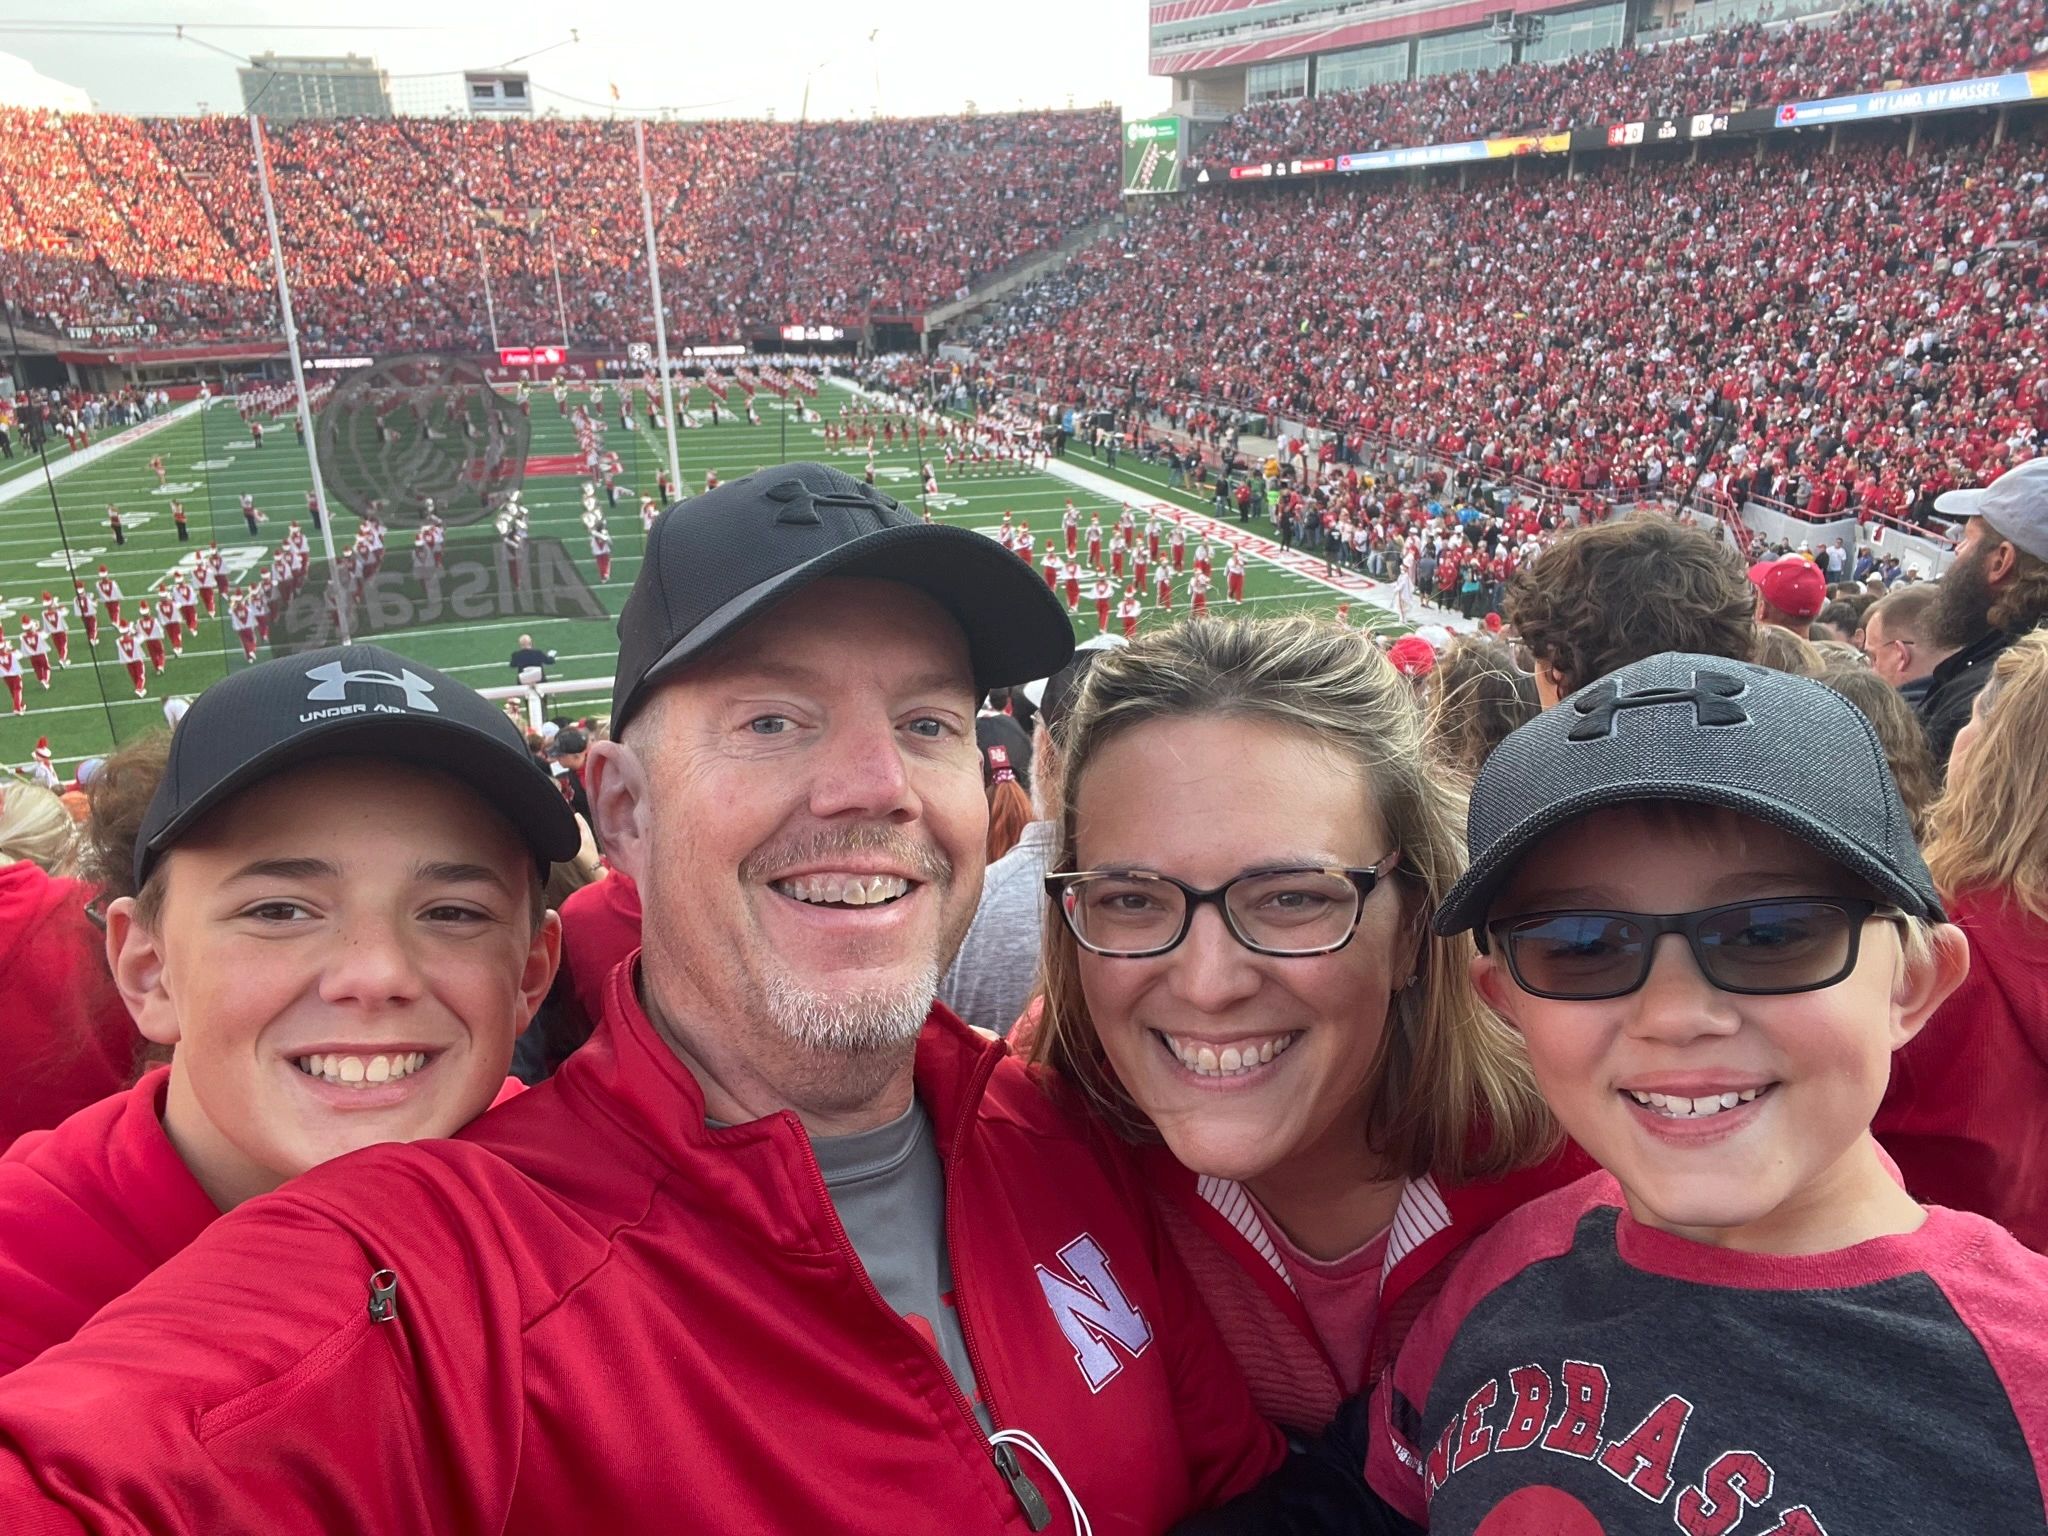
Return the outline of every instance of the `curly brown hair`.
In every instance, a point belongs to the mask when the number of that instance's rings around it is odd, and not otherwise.
[[[2014,545],[2015,561],[2010,579],[1996,590],[1987,617],[1992,627],[2010,633],[2023,634],[2048,621],[2048,561],[2020,549]]]
[[[136,846],[144,816],[166,769],[172,732],[161,727],[124,744],[111,754],[86,789],[90,810],[81,869],[107,901],[126,896],[138,899],[138,919],[147,930],[156,928],[164,884],[161,862],[141,889],[136,886],[134,872]]]
[[[1755,598],[1739,553],[1730,545],[1659,514],[1643,514],[1570,531],[1509,580],[1505,614],[1534,659],[1561,675],[1567,692],[1638,660],[1670,650],[1748,660],[1755,646]]]

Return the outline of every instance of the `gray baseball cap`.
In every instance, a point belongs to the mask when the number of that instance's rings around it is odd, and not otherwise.
[[[1724,658],[1673,652],[1639,660],[1581,689],[1508,735],[1485,761],[1472,790],[1468,818],[1469,867],[1436,914],[1435,930],[1447,935],[1483,926],[1494,898],[1532,847],[1550,832],[1591,811],[1625,803],[1676,800],[1725,807],[1785,831],[1819,850],[1909,913],[1933,921],[1945,921],[1941,901],[1922,859],[1881,743],[1867,717],[1846,698],[1819,682]]]
[[[1937,497],[1933,507],[1939,515],[1958,518],[1982,517],[2004,539],[2037,559],[2048,560],[2048,457],[2037,457],[2017,465],[1983,488],[1951,490]]]

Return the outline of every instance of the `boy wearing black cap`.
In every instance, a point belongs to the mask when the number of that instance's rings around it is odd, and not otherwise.
[[[542,874],[578,844],[570,812],[505,716],[462,684],[376,647],[358,644],[275,660],[230,676],[200,695],[166,746],[159,737],[128,749],[95,781],[94,860],[107,882],[107,963],[141,1034],[175,1052],[131,1090],[84,1109],[46,1136],[22,1139],[0,1163],[0,1374],[34,1359],[191,1242],[217,1216],[322,1162],[376,1143],[453,1135],[505,1092],[512,1046],[547,992],[559,953],[559,922],[539,901]]]
[[[1914,1036],[1967,970],[1965,941],[1945,920],[1874,732],[1853,708],[1820,684],[1725,659],[1667,653],[1630,666],[1573,695],[1509,737],[1484,765],[1470,801],[1472,867],[1437,915],[1441,932],[1476,930],[1478,989],[1524,1038],[1538,1083],[1567,1133],[1606,1170],[1521,1210],[1474,1245],[1374,1393],[1367,1479],[1392,1508],[1438,1532],[1778,1533],[2042,1531],[2048,1442],[2047,1262],[1980,1217],[1917,1205],[1869,1135],[1894,1051]]]

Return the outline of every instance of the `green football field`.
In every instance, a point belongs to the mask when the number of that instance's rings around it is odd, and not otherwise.
[[[40,614],[40,593],[69,594],[68,558],[88,580],[103,562],[133,601],[212,539],[227,553],[230,574],[272,554],[292,518],[306,528],[319,570],[320,540],[303,518],[311,471],[287,415],[268,423],[264,446],[256,448],[232,407],[221,402],[54,479],[57,510],[41,484],[0,506],[0,618],[18,644],[22,613]],[[563,697],[555,714],[602,713],[616,646],[612,622],[638,570],[642,543],[637,497],[652,490],[666,450],[659,434],[617,428],[615,391],[606,388],[607,448],[620,455],[630,495],[607,514],[615,552],[609,584],[598,585],[581,514],[580,483],[575,474],[535,474],[534,460],[575,453],[574,431],[545,389],[534,390],[524,498],[535,543],[556,538],[607,615],[605,619],[497,612],[375,634],[377,642],[481,687],[514,683],[507,659],[522,632],[560,656],[551,678],[592,680],[589,693]],[[27,714],[12,716],[0,694],[0,764],[25,765],[38,737],[47,736],[60,769],[164,723],[164,699],[195,694],[244,660],[223,605],[136,700],[103,618],[98,647],[88,648],[77,616],[68,610],[72,664],[41,689],[23,661]],[[1127,460],[1111,478],[1130,489],[1121,497],[1087,492],[1047,472],[1013,469],[941,476],[934,514],[950,523],[993,531],[1005,510],[1031,525],[1043,549],[1070,497],[1083,517],[1098,510],[1106,529],[1114,525],[1122,498],[1140,509],[1164,499],[1197,512],[1207,503],[1165,490],[1161,478]],[[684,490],[701,491],[708,470],[727,480],[785,459],[820,458],[860,474],[864,451],[827,448],[821,427],[781,419],[781,403],[764,392],[756,401],[763,421],[679,432]],[[1248,561],[1245,612],[1335,611],[1343,593],[1254,557]],[[900,444],[877,454],[877,484],[910,505],[919,502],[917,447]],[[392,523],[383,571],[409,573],[411,529]],[[19,477],[41,481],[41,467],[19,454],[0,469],[0,490]],[[253,495],[269,520],[251,540],[238,509],[244,493]],[[354,536],[356,520],[332,485],[338,549]],[[1351,623],[1394,628],[1392,616],[1353,598]],[[169,505],[174,494],[186,505],[193,542],[177,543]],[[488,522],[472,530],[450,527],[448,549],[495,538]],[[125,547],[115,547],[105,521],[108,503],[120,506],[128,530]],[[848,395],[829,384],[814,404],[830,420]],[[1211,612],[1227,611],[1219,542]],[[1094,605],[1084,597],[1077,632],[1096,632]],[[159,492],[150,459],[165,459],[168,487]],[[1175,619],[1188,613],[1186,580],[1177,586]],[[1168,621],[1146,598],[1145,626]],[[1072,463],[1101,475],[1105,467],[1080,454]],[[699,388],[689,403],[703,411],[711,397]],[[1270,524],[1242,530],[1271,537]]]

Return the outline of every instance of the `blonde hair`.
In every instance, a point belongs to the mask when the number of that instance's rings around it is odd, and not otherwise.
[[[48,874],[68,873],[76,843],[76,825],[60,796],[43,786],[18,779],[0,780],[0,867],[23,861],[37,865]]]
[[[1997,658],[1992,678],[1978,698],[1979,731],[1932,812],[1933,834],[1926,851],[1926,862],[1945,900],[1974,889],[2002,891],[2035,918],[2048,921],[2048,755],[2041,744],[2048,739],[2048,627],[2023,637]]]
[[[1465,793],[1425,752],[1424,721],[1407,684],[1365,634],[1332,623],[1295,616],[1260,620],[1211,619],[1158,631],[1103,656],[1088,674],[1061,743],[1067,792],[1059,809],[1055,872],[1075,868],[1075,796],[1096,755],[1123,732],[1154,720],[1199,717],[1244,719],[1298,730],[1357,766],[1401,856],[1393,877],[1422,933],[1415,984],[1395,992],[1373,1074],[1367,1113],[1367,1142],[1392,1170],[1414,1177],[1433,1170],[1461,1180],[1537,1161],[1554,1145],[1556,1133],[1512,1032],[1481,1005],[1470,984],[1471,936],[1437,937],[1428,921],[1465,866]],[[1112,1072],[1087,1008],[1074,940],[1056,908],[1048,912],[1043,953],[1045,1007],[1032,1058],[1072,1083],[1107,1122],[1130,1140],[1155,1139],[1158,1134]]]
[[[1929,833],[1932,810],[1941,788],[1931,749],[1918,715],[1897,689],[1880,678],[1858,655],[1853,663],[1829,664],[1818,679],[1854,704],[1870,721],[1886,757],[1917,842],[1925,843]]]
[[[1781,627],[1773,625],[1760,625],[1755,638],[1753,658],[1758,664],[1780,672],[1817,680],[1824,672],[1825,664],[1820,653],[1810,641]]]
[[[1518,669],[1508,648],[1497,640],[1465,635],[1453,641],[1430,675],[1428,733],[1430,747],[1440,762],[1469,776],[1476,775],[1488,754],[1511,732],[1542,712],[1533,676]]]

